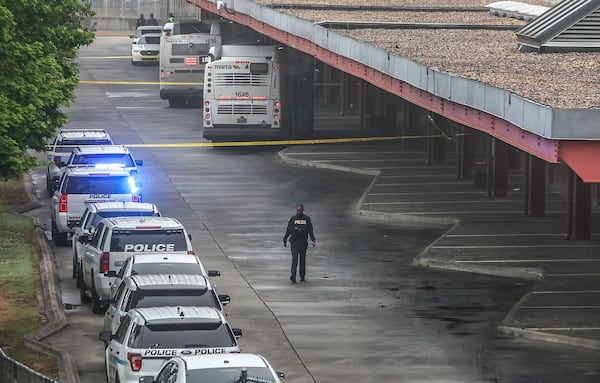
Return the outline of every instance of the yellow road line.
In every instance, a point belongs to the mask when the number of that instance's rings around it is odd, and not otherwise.
[[[160,85],[160,81],[122,81],[100,80],[80,80],[78,84],[99,85]],[[169,82],[162,85],[175,86],[192,86],[203,85],[202,82],[176,82],[171,83]]]
[[[161,56],[155,55],[140,55],[130,56],[132,55],[126,56],[127,55],[123,56],[81,56],[78,58],[83,59],[121,59],[142,58],[146,58],[157,59]]]
[[[428,138],[443,137],[440,135],[416,135],[412,136],[400,136],[378,137],[339,138],[327,139],[288,140],[263,141],[219,142],[205,142],[185,143],[129,144],[124,146],[134,148],[170,148],[193,147],[237,147],[260,146],[300,145],[312,145],[338,143],[378,142],[385,141],[391,141]]]

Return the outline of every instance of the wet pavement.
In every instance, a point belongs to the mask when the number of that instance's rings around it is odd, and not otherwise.
[[[297,147],[284,150],[281,154],[284,161],[316,167],[342,169],[377,174],[355,209],[356,214],[406,222],[445,222],[451,225],[446,233],[419,255],[414,264],[438,268],[534,279],[541,278],[508,315],[500,327],[500,331],[519,336],[600,348],[600,260],[597,256],[600,246],[598,235],[591,241],[564,240],[566,202],[562,194],[550,187],[546,194],[546,216],[541,218],[523,217],[522,177],[515,171],[509,177],[509,196],[501,198],[488,198],[484,189],[476,189],[471,180],[457,180],[451,159],[446,165],[425,166],[426,155],[423,151],[402,149],[399,144],[355,144],[341,146]],[[593,216],[597,222],[599,214],[596,210]]]
[[[136,159],[143,159],[144,200],[156,203],[164,215],[180,219],[192,234],[194,248],[208,268],[221,270],[223,276],[216,280],[219,292],[231,295],[233,301],[226,309],[231,324],[244,330],[242,350],[264,354],[277,370],[285,371],[289,382],[529,382],[561,383],[565,381],[597,382],[598,363],[594,355],[579,348],[519,340],[498,334],[496,329],[512,306],[527,292],[530,284],[516,279],[415,268],[411,262],[447,228],[439,225],[407,223],[393,224],[356,216],[353,209],[373,177],[289,166],[276,159],[280,148],[133,148]],[[158,98],[157,86],[138,84],[134,81],[153,81],[157,76],[157,67],[132,67],[127,60],[93,59],[127,53],[129,39],[118,37],[99,37],[92,47],[82,50],[82,78],[89,80],[132,81],[121,85],[80,85],[77,99],[67,111],[70,127],[107,128],[117,144],[199,142],[202,136],[200,111],[192,108],[174,109]],[[96,338],[103,318],[92,314],[87,305],[80,305],[71,275],[71,248],[54,248],[61,285],[69,326],[46,341],[71,353],[77,362],[82,383],[104,382],[103,346]],[[303,202],[316,225],[317,247],[308,251],[308,282],[292,285],[288,279],[290,255],[281,243],[285,225],[297,202]],[[44,195],[44,170],[39,168],[33,175],[43,207],[31,213],[49,225],[49,200]]]

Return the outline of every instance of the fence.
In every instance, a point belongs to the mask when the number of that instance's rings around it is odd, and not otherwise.
[[[0,382],[5,383],[61,383],[57,381],[47,377],[40,373],[11,358],[0,349]]]
[[[96,16],[103,17],[136,18],[142,13],[147,18],[152,13],[156,19],[166,19],[169,13],[173,13],[176,18],[189,18],[200,19],[200,8],[183,0],[88,0],[91,4]]]

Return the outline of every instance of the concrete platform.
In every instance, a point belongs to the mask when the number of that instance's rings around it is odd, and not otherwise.
[[[425,250],[414,260],[414,264],[420,266],[498,275],[539,279],[530,292],[522,298],[507,316],[499,329],[508,334],[556,342],[600,348],[600,258],[596,257],[600,249],[600,236],[594,235],[593,241],[566,241],[564,237],[566,203],[562,194],[549,187],[546,196],[547,216],[538,218],[524,217],[520,174],[512,172],[509,179],[509,196],[504,198],[489,198],[484,191],[474,187],[471,181],[456,180],[452,161],[445,165],[425,166],[426,153],[418,151],[401,149],[400,144],[381,144],[353,144],[330,146],[294,147],[280,151],[280,158],[286,163],[299,164],[301,160],[313,167],[357,172],[368,171],[377,175],[356,206],[354,212],[364,216],[406,222],[445,222],[449,224],[447,232]],[[596,209],[593,220],[599,221],[600,214]]]

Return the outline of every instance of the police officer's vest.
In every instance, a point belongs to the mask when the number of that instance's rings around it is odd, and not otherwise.
[[[297,236],[300,237],[306,236],[308,233],[308,220],[306,219],[302,219],[294,218],[293,223],[293,236]]]

